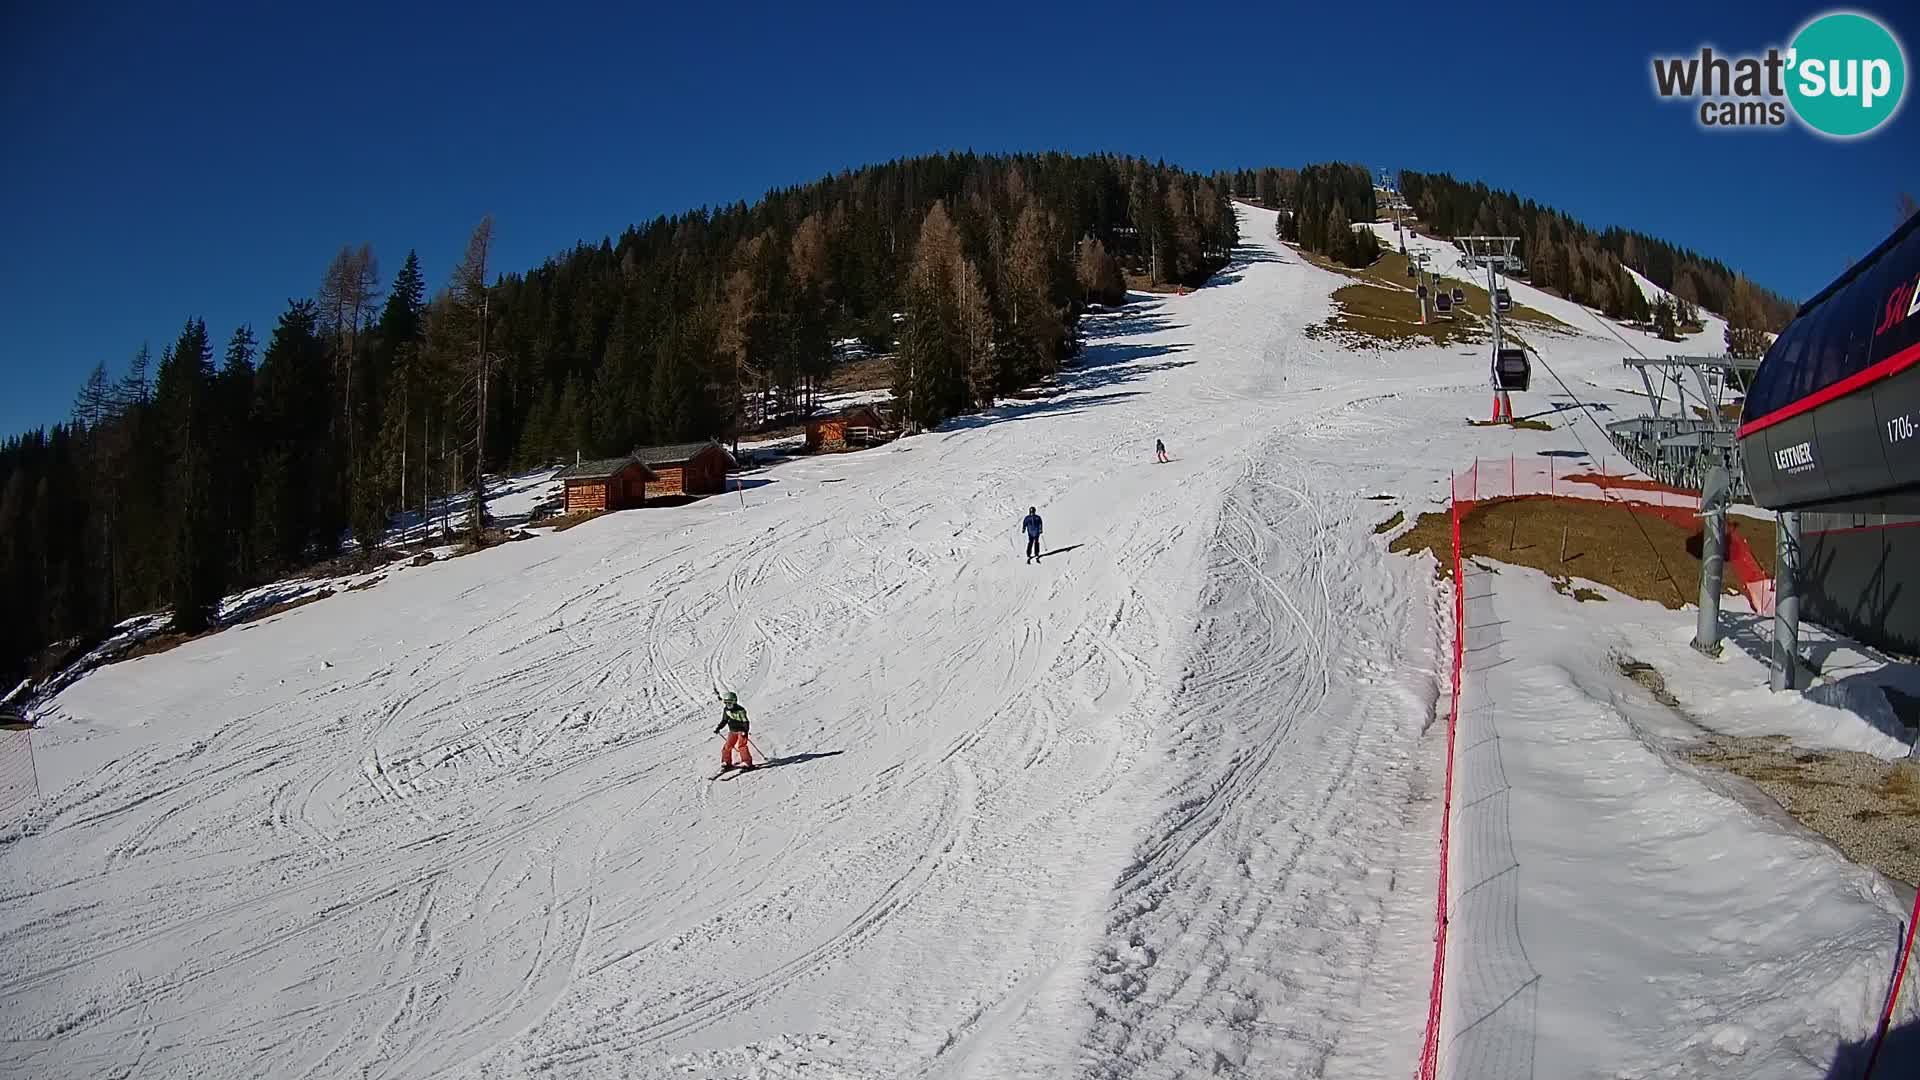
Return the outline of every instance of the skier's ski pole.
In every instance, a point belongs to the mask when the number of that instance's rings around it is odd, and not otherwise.
[[[772,757],[759,747],[759,745],[753,741],[749,735],[747,739],[748,744],[755,752],[759,754],[763,761],[771,761]]]

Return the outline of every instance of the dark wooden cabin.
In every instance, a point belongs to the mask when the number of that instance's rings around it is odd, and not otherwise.
[[[725,448],[710,440],[701,442],[644,448],[636,452],[635,458],[650,473],[646,496],[653,498],[718,494],[725,491],[726,473],[734,467],[734,459]]]
[[[580,462],[562,469],[555,478],[565,484],[564,514],[573,514],[614,511],[642,505],[649,494],[661,493],[648,487],[657,477],[638,456],[628,455],[622,457]]]

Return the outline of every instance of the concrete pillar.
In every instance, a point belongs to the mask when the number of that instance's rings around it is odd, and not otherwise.
[[[1776,588],[1776,611],[1774,623],[1772,689],[1778,691],[1803,689],[1805,682],[1799,660],[1798,640],[1799,616],[1798,578],[1800,569],[1800,520],[1798,512],[1783,512],[1778,515],[1775,582]]]

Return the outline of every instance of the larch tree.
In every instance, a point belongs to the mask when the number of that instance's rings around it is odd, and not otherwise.
[[[489,340],[491,309],[488,282],[493,223],[491,214],[480,220],[469,240],[465,254],[453,274],[449,289],[455,333],[470,365],[469,398],[473,420],[470,518],[468,528],[472,544],[484,544],[487,519],[485,485],[489,392],[493,368],[497,362]]]

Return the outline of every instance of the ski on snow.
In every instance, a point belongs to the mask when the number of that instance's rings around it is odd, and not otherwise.
[[[711,777],[709,781],[717,781],[730,780],[742,773],[756,771],[758,766],[744,768],[738,767],[723,768],[720,772]]]

